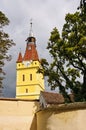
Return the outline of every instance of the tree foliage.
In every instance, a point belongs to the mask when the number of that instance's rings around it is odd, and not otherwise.
[[[10,60],[10,55],[7,54],[7,53],[9,49],[12,45],[15,45],[13,41],[13,40],[10,39],[8,34],[4,32],[4,26],[9,25],[9,20],[5,15],[5,14],[0,11],[0,88],[2,88],[2,82],[5,72],[4,74],[3,67],[5,63],[5,60]]]
[[[86,3],[82,3],[82,5],[80,6],[78,11],[73,14],[68,13],[65,18],[65,23],[63,27],[62,33],[61,37],[58,30],[56,27],[55,27],[51,33],[48,44],[47,48],[52,58],[52,63],[49,64],[46,59],[44,59],[41,61],[43,68],[42,72],[43,72],[45,76],[48,76],[48,82],[50,87],[51,85],[51,89],[56,89],[54,88],[59,87],[59,92],[62,93],[65,98],[65,101],[70,101],[69,94],[68,96],[67,90],[71,90],[71,91],[74,95],[74,100],[77,101],[86,101],[86,11],[85,13],[86,9],[85,10],[86,5],[85,5]],[[41,69],[40,70],[41,72]]]

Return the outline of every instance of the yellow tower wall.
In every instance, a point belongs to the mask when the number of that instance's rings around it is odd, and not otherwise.
[[[40,91],[43,91],[44,89],[44,79],[42,74],[41,73],[37,73],[38,69],[40,66],[40,62],[38,61],[33,61],[28,67],[28,62],[24,63],[17,63],[17,78],[16,85],[17,83],[16,90],[16,98],[33,99],[31,100],[38,99],[39,99]]]

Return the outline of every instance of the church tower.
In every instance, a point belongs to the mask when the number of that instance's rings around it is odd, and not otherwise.
[[[16,70],[17,72],[16,91],[16,98],[28,99],[32,100],[39,99],[40,91],[43,91],[44,89],[44,78],[42,74],[41,73],[37,73],[37,71],[41,65],[40,62],[36,47],[36,39],[33,34],[32,29],[32,23],[31,21],[31,26],[29,36],[26,41],[27,41],[26,48],[24,56],[23,57],[20,51],[16,64],[17,64]]]

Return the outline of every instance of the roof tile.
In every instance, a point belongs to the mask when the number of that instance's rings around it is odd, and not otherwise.
[[[26,50],[24,56],[23,60],[25,61],[30,60],[39,60],[38,54],[36,49],[35,44],[27,44]]]
[[[41,93],[48,105],[49,104],[57,104],[64,103],[64,96],[63,98],[62,94],[54,93],[49,92],[45,92],[41,91]]]
[[[22,62],[22,58],[23,60],[22,55],[20,51],[17,61],[17,63],[20,62]]]

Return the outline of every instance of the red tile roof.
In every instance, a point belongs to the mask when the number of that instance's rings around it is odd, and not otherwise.
[[[39,60],[38,54],[36,48],[35,44],[30,43],[28,44],[27,45],[26,49],[23,60],[25,61],[30,60]]]
[[[63,98],[62,94],[55,93],[49,92],[47,92],[41,91],[41,93],[47,104],[57,104],[64,103],[64,96]]]
[[[22,55],[20,51],[17,61],[17,63],[20,62],[22,62],[23,58],[22,59]]]

